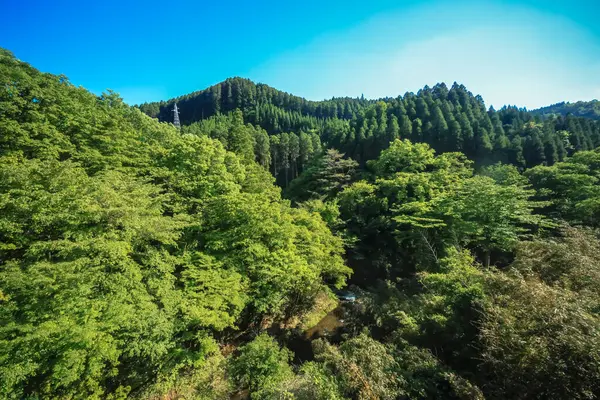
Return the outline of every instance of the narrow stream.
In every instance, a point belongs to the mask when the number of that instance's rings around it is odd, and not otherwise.
[[[320,337],[329,337],[334,336],[338,329],[342,327],[344,323],[343,322],[344,310],[343,306],[339,306],[331,311],[324,317],[314,326],[304,332],[304,338],[308,340],[312,340],[316,339]]]
[[[295,335],[287,341],[286,346],[295,353],[294,363],[301,363],[313,360],[314,358],[311,342],[316,339],[325,337],[334,342],[339,338],[340,330],[344,325],[344,313],[345,311],[343,306],[339,306],[331,311],[325,316],[314,326],[305,331],[300,335]]]

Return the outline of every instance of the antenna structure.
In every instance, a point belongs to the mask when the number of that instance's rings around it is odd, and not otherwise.
[[[179,129],[180,129],[179,111],[176,102],[174,105],[174,109],[172,110],[174,114],[174,120],[173,122],[176,128]]]

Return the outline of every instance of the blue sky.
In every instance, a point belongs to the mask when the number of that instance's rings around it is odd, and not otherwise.
[[[346,1],[207,1],[140,2],[104,0],[95,2],[0,0],[0,45],[43,71],[66,74],[73,83],[99,93],[108,88],[118,91],[129,104],[166,99],[204,88],[232,76],[246,77],[313,100],[341,96],[395,96],[443,81],[464,83],[473,93],[481,94],[488,105],[514,104],[533,108],[561,101],[589,100],[600,97],[600,0],[462,1],[404,1],[400,0]]]

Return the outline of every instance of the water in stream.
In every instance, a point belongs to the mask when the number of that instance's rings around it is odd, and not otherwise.
[[[305,331],[300,335],[296,335],[288,339],[286,346],[295,353],[295,362],[300,363],[313,360],[314,356],[312,349],[311,341],[323,337],[335,342],[338,338],[341,329],[344,325],[344,313],[345,311],[343,306],[339,306],[331,311],[325,316],[314,326]]]

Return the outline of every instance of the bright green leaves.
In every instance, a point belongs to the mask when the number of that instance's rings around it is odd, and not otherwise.
[[[201,230],[205,251],[219,258],[225,267],[233,269],[249,279],[249,288],[253,304],[259,312],[276,313],[295,305],[289,302],[291,293],[301,293],[303,297],[310,298],[316,294],[321,276],[330,279],[337,283],[343,282],[349,271],[341,262],[341,241],[331,235],[324,223],[316,214],[310,214],[302,210],[291,210],[283,204],[271,202],[261,194],[240,193],[233,196],[224,196],[217,198],[206,207],[202,217],[202,225]]]
[[[170,260],[170,255],[152,250],[156,245],[173,245],[185,223],[179,219],[161,216],[163,198],[155,188],[121,174],[110,172],[90,179],[82,169],[69,163],[4,160],[2,171],[4,178],[0,189],[4,196],[0,236],[4,243],[12,245],[13,250],[3,252],[4,265],[0,286],[9,297],[7,310],[1,314],[2,326],[0,337],[5,343],[0,365],[1,373],[9,384],[3,389],[17,397],[40,376],[46,376],[35,392],[41,395],[84,395],[102,398],[104,384],[118,375],[121,362],[129,358],[143,360],[149,365],[156,365],[168,352],[174,330],[174,308],[169,308],[173,279],[155,280],[153,268]],[[154,251],[153,257],[147,257],[146,251]],[[135,372],[129,371],[133,384]]]
[[[338,289],[345,285],[346,278],[351,274],[351,270],[345,265],[341,256],[343,252],[342,239],[336,236],[332,236],[330,231],[325,222],[321,218],[317,218],[318,212],[309,212],[302,208],[293,210],[294,221],[296,226],[295,244],[299,252],[320,275],[326,282],[331,284],[338,288]]]
[[[28,161],[4,158],[0,161],[2,180],[0,187],[2,194],[2,241],[4,245],[23,250],[32,245],[38,246],[29,249],[29,254],[44,251],[44,247],[56,240],[59,244],[63,240],[92,240],[108,234],[111,239],[131,242],[134,247],[139,242],[155,241],[172,245],[178,237],[177,230],[184,226],[183,220],[162,217],[162,209],[165,198],[157,188],[115,172],[109,172],[90,179],[83,170],[70,163]]]
[[[179,267],[181,271],[180,281],[183,285],[182,302],[180,306],[184,323],[192,328],[197,327],[210,327],[217,330],[221,330],[234,324],[247,302],[246,289],[242,275],[234,271],[226,269],[223,265],[208,255],[197,252],[187,255],[185,264]]]
[[[434,152],[427,144],[419,143],[414,144],[407,140],[401,141],[397,140],[392,142],[389,148],[383,151],[378,159],[370,164],[372,168],[378,176],[384,176],[400,172],[423,172],[427,167],[433,163],[434,157]]]
[[[550,167],[540,166],[528,170],[525,174],[537,192],[537,196],[541,199],[551,201],[551,206],[546,210],[551,216],[565,219],[576,224],[585,224],[597,227],[600,223],[599,217],[600,213],[600,152],[595,152],[581,152],[561,163],[556,164]]]
[[[438,342],[443,346],[445,340],[458,352],[461,347],[465,350],[470,345],[468,341],[473,340],[471,323],[474,321],[468,321],[469,316],[474,316],[476,310],[484,299],[483,280],[483,273],[477,268],[473,258],[468,251],[459,252],[454,249],[449,249],[448,256],[440,261],[440,272],[423,272],[417,278],[420,284],[425,288],[422,294],[414,300],[418,302],[416,320],[420,327],[420,334],[429,335],[429,342]]]
[[[240,355],[232,361],[230,368],[230,372],[234,380],[244,387],[248,388],[252,395],[252,399],[268,398],[263,395],[277,388],[283,381],[290,378],[293,374],[292,370],[288,363],[291,359],[293,355],[289,350],[280,347],[271,337],[266,334],[261,334],[252,341],[240,348]]]
[[[542,207],[544,203],[534,202],[530,200],[535,191],[516,185],[498,185],[491,178],[479,176],[464,180],[463,185],[445,198],[440,207],[448,219],[448,223],[454,234],[460,242],[475,248],[479,247],[487,253],[494,249],[502,251],[507,251],[513,249],[518,240],[526,236],[530,231],[531,226],[535,227],[544,226],[544,218],[533,213],[534,209]],[[489,265],[488,259],[485,265]]]
[[[491,251],[507,251],[512,249],[519,239],[531,234],[531,230],[545,225],[544,219],[534,213],[534,209],[542,207],[545,203],[531,201],[534,191],[527,189],[520,180],[501,176],[508,174],[497,167],[491,173],[498,175],[498,179],[503,180],[501,185],[489,177],[474,176],[469,162],[459,153],[446,153],[436,157],[426,144],[414,145],[407,141],[396,141],[371,165],[376,172],[373,183],[357,182],[340,194],[339,200],[341,215],[351,232],[371,232],[375,227],[380,236],[394,235],[401,246],[410,246],[421,241],[425,250],[424,258],[437,258],[447,246],[460,245],[482,251],[487,266],[490,262],[488,257]]]
[[[333,236],[318,213],[292,209],[287,201],[282,201],[268,170],[270,143],[264,131],[244,124],[240,112],[224,120],[225,131],[216,123],[211,135],[181,134],[171,126],[152,120],[111,92],[98,97],[55,76],[42,74],[3,51],[0,61],[0,199],[0,398],[122,398],[126,396],[162,395],[175,388],[191,395],[222,398],[228,390],[217,338],[227,329],[237,329],[240,322],[294,317],[313,307],[314,297],[325,289],[324,283],[341,286],[351,271],[343,264],[341,239]],[[320,144],[313,133],[298,143],[298,156],[304,163]]]
[[[108,169],[127,169],[133,167],[138,168],[149,162],[146,153],[140,149],[143,139],[130,123],[129,114],[140,112],[129,109],[114,93],[98,98],[84,89],[75,87],[62,77],[41,73],[24,63],[6,55],[0,55],[0,108],[3,112],[0,121],[3,133],[0,143],[0,153],[5,154],[22,154],[28,158],[63,160],[69,159],[78,161],[89,171],[95,172]]]

